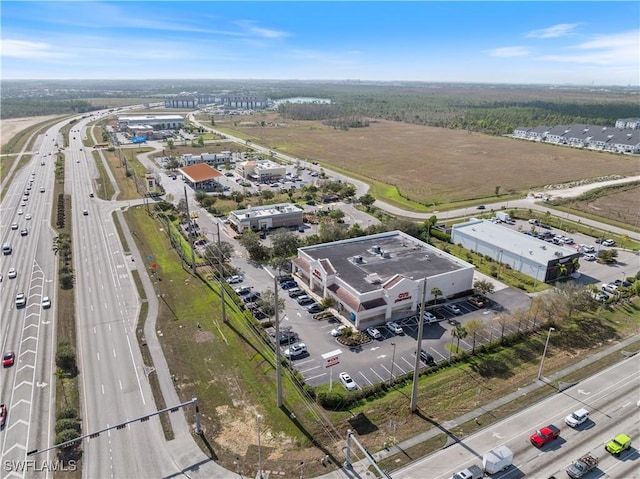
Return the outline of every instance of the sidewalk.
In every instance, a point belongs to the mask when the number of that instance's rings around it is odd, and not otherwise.
[[[528,394],[533,391],[570,374],[616,351],[622,352],[626,346],[638,340],[639,336],[635,335],[586,358],[575,364],[544,378],[546,382],[536,380],[530,385],[474,410],[455,419],[442,424],[441,426],[449,430],[467,422],[501,406]],[[441,429],[434,427],[429,430],[401,442],[387,450],[383,450],[372,454],[376,461],[380,461],[390,457],[442,433]],[[353,463],[353,470],[348,470],[344,468],[319,477],[316,479],[333,479],[371,477],[368,471],[369,463],[366,459]],[[360,451],[356,449],[357,455],[361,455]],[[563,384],[559,382],[559,390]]]

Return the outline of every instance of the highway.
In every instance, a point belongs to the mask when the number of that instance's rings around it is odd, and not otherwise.
[[[640,355],[635,355],[589,378],[582,382],[468,437],[462,441],[391,473],[393,479],[424,479],[425,471],[429,471],[429,477],[435,479],[451,478],[454,473],[473,464],[482,465],[482,455],[494,447],[504,444],[514,452],[513,466],[504,473],[493,475],[493,479],[513,479],[523,477],[548,478],[552,476],[566,477],[565,470],[570,463],[589,452],[600,459],[598,472],[593,472],[587,477],[640,478],[640,454],[637,449],[640,436]],[[529,437],[536,429],[552,423],[561,429],[561,437],[539,450],[529,443]],[[605,444],[615,436],[622,433],[630,435],[636,444],[616,458],[604,450]],[[564,416],[579,408],[585,408],[590,411],[590,419],[580,427],[573,429],[564,423]]]

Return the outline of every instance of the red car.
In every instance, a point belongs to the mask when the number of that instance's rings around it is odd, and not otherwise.
[[[13,351],[9,351],[4,354],[3,359],[3,367],[9,367],[13,365],[15,361],[15,354]]]
[[[534,446],[539,448],[554,440],[559,437],[560,429],[552,425],[548,425],[548,426],[541,428],[531,435],[530,440]]]
[[[0,428],[2,428],[4,427],[6,423],[7,411],[5,404],[0,404]]]

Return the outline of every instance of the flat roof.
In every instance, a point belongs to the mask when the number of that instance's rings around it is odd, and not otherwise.
[[[148,120],[184,120],[184,117],[179,115],[139,115],[135,116],[119,116],[117,121],[127,121]]]
[[[465,262],[436,248],[399,231],[392,231],[363,237],[301,248],[299,249],[316,260],[328,260],[336,271],[336,275],[360,293],[378,290],[387,281],[397,275],[417,280],[467,268],[474,268],[471,264]],[[355,256],[363,258],[355,261]],[[387,251],[388,257],[382,253]],[[373,278],[380,281],[372,282]]]
[[[568,247],[563,246],[548,242],[486,220],[476,219],[453,226],[452,235],[455,241],[455,232],[459,232],[465,235],[491,244],[498,250],[508,251],[517,255],[529,257],[538,263],[545,264],[552,260],[557,260],[558,258],[575,255],[577,251]]]
[[[232,214],[240,220],[251,218],[256,218],[274,216],[282,214],[300,212],[304,212],[301,208],[289,203],[287,203],[274,205],[260,206],[247,209],[233,211]]]

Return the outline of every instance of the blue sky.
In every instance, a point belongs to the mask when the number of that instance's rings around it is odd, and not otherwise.
[[[3,1],[1,6],[2,24],[2,79],[245,79],[358,80],[449,82],[582,84],[587,85],[640,85],[640,2],[543,2],[339,2],[207,2],[148,1],[144,2],[53,2]]]

